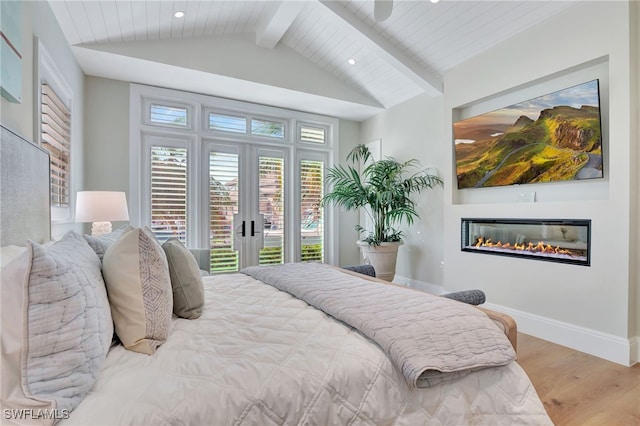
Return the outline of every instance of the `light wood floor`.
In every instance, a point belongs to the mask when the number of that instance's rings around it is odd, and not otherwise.
[[[528,374],[538,393],[550,417],[556,426],[571,425],[600,425],[613,426],[640,425],[640,362],[631,367],[626,367],[527,335],[518,332],[518,362]]]

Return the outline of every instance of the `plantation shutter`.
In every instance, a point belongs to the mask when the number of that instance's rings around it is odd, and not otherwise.
[[[70,203],[70,151],[71,137],[70,133],[71,123],[70,109],[47,83],[42,83],[41,88],[41,137],[42,145],[50,154],[50,183],[51,205],[57,207],[69,207]]]
[[[300,188],[301,242],[301,261],[311,261],[324,262],[324,211],[320,204],[323,195],[323,183],[324,161],[319,161],[301,160],[300,165]]]
[[[259,265],[284,264],[284,159],[268,156],[260,156],[259,161],[259,212],[264,215],[264,248],[260,250],[259,257]]]
[[[181,242],[186,243],[187,209],[187,150],[182,148],[151,146],[151,229],[161,243],[172,237],[179,238]]]
[[[326,135],[325,134],[325,129],[321,127],[316,127],[305,125],[300,126],[300,141],[305,142],[319,144],[324,144]]]
[[[209,184],[210,244],[211,256],[210,260],[211,272],[230,272],[237,271],[239,267],[238,251],[234,249],[234,225],[233,221],[234,215],[238,213],[238,197],[239,159],[237,153],[215,152],[211,151],[209,155]]]

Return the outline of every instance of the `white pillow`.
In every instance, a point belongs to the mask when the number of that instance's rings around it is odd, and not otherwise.
[[[102,262],[104,254],[110,245],[114,243],[125,231],[131,228],[129,225],[125,225],[112,232],[105,234],[95,236],[86,234],[82,235],[89,245],[96,253]]]
[[[70,231],[60,241],[48,246],[29,242],[23,252],[2,269],[2,396],[3,408],[32,409],[32,415],[37,415],[39,409],[47,409],[55,417],[64,417],[83,400],[95,380],[109,349],[113,330],[108,301],[97,255],[80,236]]]
[[[103,257],[102,269],[108,292],[112,315],[117,335],[127,349],[151,355],[168,337],[173,305],[172,290],[167,260],[163,249],[149,230],[138,228],[131,228],[123,233],[120,238],[109,247]]]
[[[0,248],[0,268],[3,268],[10,263],[10,262],[26,252],[26,246],[9,245],[11,246],[5,246]]]

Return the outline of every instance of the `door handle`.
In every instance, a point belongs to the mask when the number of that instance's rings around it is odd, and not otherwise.
[[[241,236],[244,237],[246,236],[245,223],[244,219],[242,222],[241,229]]]
[[[255,235],[255,222],[253,219],[251,222],[251,237],[254,237]]]

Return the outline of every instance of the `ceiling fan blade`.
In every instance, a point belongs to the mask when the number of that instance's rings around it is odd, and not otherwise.
[[[374,0],[374,16],[376,21],[383,21],[391,15],[393,7],[393,0]]]

